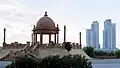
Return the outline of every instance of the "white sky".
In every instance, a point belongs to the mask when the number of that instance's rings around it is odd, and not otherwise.
[[[26,43],[26,41],[31,41],[31,36],[33,25],[36,25],[37,21],[43,16],[45,11],[49,12],[48,13],[48,16],[52,18],[54,20],[55,24],[59,24],[61,30],[60,33],[60,42],[63,42],[63,28],[65,24],[67,27],[67,41],[75,42],[79,42],[79,33],[81,30],[82,34],[82,44],[85,44],[86,36],[85,32],[86,32],[85,28],[86,29],[90,28],[92,22],[97,20],[99,22],[100,32],[100,43],[102,47],[102,38],[103,40],[102,32],[104,24],[104,20],[109,18],[113,20],[111,21],[114,23],[116,23],[116,29],[117,38],[116,36],[117,42],[117,47],[120,47],[119,44],[120,44],[119,39],[120,41],[120,35],[119,37],[120,31],[119,32],[120,26],[119,28],[120,24],[120,6],[120,1],[118,0],[79,0],[0,0],[0,41],[1,39],[0,43],[2,46],[3,38],[3,29],[4,27],[7,28],[7,35],[6,33],[7,38],[6,39],[7,43],[11,43],[12,42],[17,41],[21,43]],[[48,41],[45,39],[48,39],[46,35],[44,38],[45,42]]]

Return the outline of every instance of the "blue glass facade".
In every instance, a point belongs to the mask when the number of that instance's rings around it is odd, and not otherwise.
[[[88,30],[87,28],[86,33],[86,40],[87,42],[85,43],[90,45],[88,46],[92,46],[96,48],[96,49],[100,49],[99,42],[99,25],[98,21],[94,21],[91,25],[91,29]]]
[[[116,24],[114,22],[112,25],[112,49],[116,49]]]
[[[92,37],[91,36],[91,29],[86,29],[86,44],[87,46],[91,46]]]
[[[105,20],[104,24],[103,37],[103,49],[116,49],[116,26],[114,22],[114,25],[111,21],[111,19],[106,19],[108,20]]]

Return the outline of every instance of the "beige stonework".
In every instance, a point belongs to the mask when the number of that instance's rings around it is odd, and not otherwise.
[[[5,45],[4,43],[3,46],[1,49],[0,54],[0,58],[4,60],[14,60],[18,58],[19,57],[26,55],[30,56],[31,57],[38,58],[42,57],[41,58],[51,55],[60,55],[61,57],[65,55],[72,54],[72,55],[77,54],[81,54],[82,56],[86,56],[87,59],[91,59],[90,57],[85,54],[85,53],[81,48],[81,31],[80,34],[80,43],[71,43],[72,45],[72,49],[69,53],[64,47],[64,44],[66,41],[66,26],[64,26],[64,41],[63,41],[64,43],[59,43],[59,31],[60,31],[58,23],[56,26],[53,20],[49,17],[48,16],[46,11],[45,14],[42,18],[41,17],[38,21],[36,26],[34,25],[33,29],[31,44],[30,43],[30,42],[25,43],[27,44],[23,44],[16,42],[9,44],[8,45],[5,41],[5,33],[4,34],[4,41]],[[49,40],[48,44],[44,44],[43,41],[43,35],[46,34],[50,37],[49,38],[48,40]],[[54,35],[54,41],[51,41],[51,37],[53,37],[50,35]],[[38,41],[37,35],[40,35],[40,41]],[[5,32],[5,30],[3,31]]]

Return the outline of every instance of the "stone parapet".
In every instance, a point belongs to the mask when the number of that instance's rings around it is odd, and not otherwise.
[[[16,42],[9,44],[6,43],[3,47],[3,49],[20,49],[24,48],[27,44],[30,45],[30,42],[28,42],[25,44],[20,43]]]
[[[36,47],[37,49],[42,48],[40,49],[52,48],[64,48],[64,43],[59,44],[55,44],[49,43],[51,44],[38,44]],[[72,43],[72,48],[75,49],[80,49],[80,47],[78,43]],[[36,45],[32,46],[35,47],[35,46]]]

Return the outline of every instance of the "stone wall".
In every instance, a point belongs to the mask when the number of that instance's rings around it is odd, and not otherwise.
[[[5,46],[3,46],[3,49],[20,49],[24,48],[27,44],[28,43],[30,42],[28,42],[25,44],[20,43],[16,42],[9,44],[5,44]]]
[[[51,48],[64,48],[64,43],[56,44],[55,44],[52,42],[48,44],[41,44],[37,43],[36,45],[32,46],[32,50],[34,47],[34,50],[36,50],[40,48],[42,49]],[[80,47],[79,43],[71,43],[73,49],[80,49]]]

